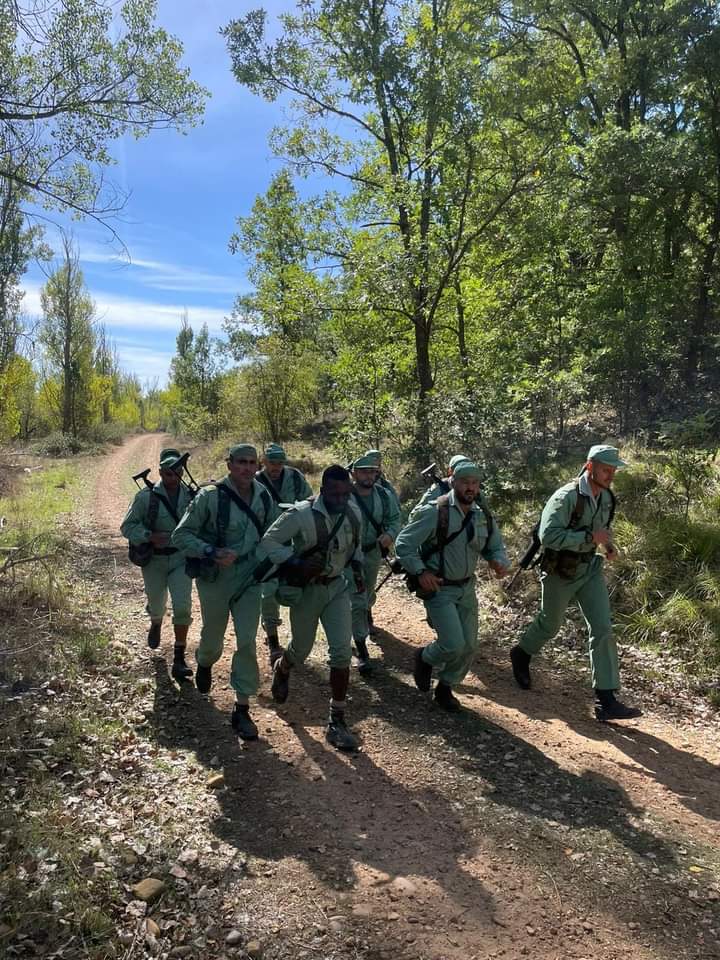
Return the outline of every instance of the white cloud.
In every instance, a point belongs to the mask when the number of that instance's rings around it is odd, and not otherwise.
[[[231,275],[225,275],[194,268],[193,266],[166,262],[130,255],[130,258],[110,248],[90,245],[80,251],[81,262],[106,265],[112,268],[114,274],[117,270],[127,270],[132,281],[142,287],[173,292],[210,293],[217,295],[235,295],[248,285],[242,279]]]
[[[169,366],[173,353],[160,351],[149,348],[127,344],[118,340],[117,347],[121,367],[128,373],[137,375],[141,380],[152,379],[156,378],[162,387],[167,381]]]

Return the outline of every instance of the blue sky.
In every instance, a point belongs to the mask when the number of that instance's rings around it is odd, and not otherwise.
[[[267,146],[269,130],[284,119],[283,108],[252,95],[234,80],[220,27],[261,4],[272,17],[292,7],[290,0],[234,2],[226,0],[160,0],[158,21],[185,45],[184,63],[190,67],[193,78],[211,91],[203,123],[183,136],[172,131],[155,131],[139,142],[129,137],[115,145],[116,166],[108,171],[109,178],[131,194],[122,214],[111,223],[130,253],[131,263],[107,230],[88,222],[72,224],[87,284],[101,317],[117,346],[122,366],[144,379],[157,377],[164,384],[183,310],[187,308],[191,324],[197,329],[206,321],[213,333],[220,334],[223,317],[230,313],[236,294],[249,288],[242,255],[230,255],[227,244],[237,216],[249,213],[256,194],[265,192],[272,174],[280,167]],[[40,314],[40,290],[45,278],[36,265],[26,274],[24,309],[31,317]],[[53,246],[53,229],[48,227],[47,241]]]

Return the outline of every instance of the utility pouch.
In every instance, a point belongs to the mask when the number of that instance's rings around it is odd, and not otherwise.
[[[579,564],[582,558],[581,554],[577,552],[568,550],[554,550],[550,548],[545,548],[543,554],[540,565],[542,571],[547,573],[556,575],[566,580],[572,580],[577,576]]]
[[[219,573],[219,569],[215,561],[211,558],[207,558],[187,557],[185,561],[185,573],[189,578],[202,580],[208,582],[216,582]]]
[[[405,579],[406,586],[409,591],[417,596],[420,600],[425,601],[430,599],[435,595],[436,591],[426,591],[421,588],[419,584],[419,576],[411,574],[406,574]]]
[[[128,556],[131,563],[141,568],[147,566],[152,558],[154,553],[153,545],[149,541],[139,544],[135,544],[129,543],[128,548]]]

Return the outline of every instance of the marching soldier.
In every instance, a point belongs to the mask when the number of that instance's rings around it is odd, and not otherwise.
[[[259,678],[256,650],[256,636],[261,606],[261,585],[253,580],[258,543],[278,512],[266,487],[254,480],[257,467],[257,454],[254,446],[242,443],[230,448],[227,460],[228,475],[222,481],[202,487],[172,535],[172,542],[188,559],[197,576],[203,624],[197,652],[196,687],[202,693],[209,693],[212,683],[212,667],[221,656],[228,618],[232,616],[236,638],[236,650],[233,654],[230,681],[236,697],[231,720],[233,728],[243,740],[257,740],[257,728],[249,715],[249,698],[257,693]]]
[[[448,493],[451,488],[452,476],[457,465],[470,459],[466,455],[462,454],[456,454],[450,459],[448,476],[436,482],[425,491],[420,499],[410,513],[409,519],[412,520],[416,511],[421,507],[436,500],[441,496]],[[480,499],[483,494],[479,494]]]
[[[627,706],[614,696],[620,685],[617,649],[612,632],[611,614],[608,591],[603,572],[603,560],[596,550],[601,545],[609,562],[616,557],[610,530],[616,500],[610,488],[616,471],[627,464],[620,458],[618,449],[608,445],[595,445],[589,449],[586,463],[580,477],[558,489],[547,502],[542,513],[539,535],[543,550],[541,565],[541,604],[539,613],[510,653],[514,679],[523,690],[531,687],[530,660],[560,629],[568,605],[574,599],[578,602],[589,629],[589,650],[596,717],[601,721],[630,719],[642,715],[638,708]]]
[[[377,461],[371,450],[354,462],[352,471],[353,481],[352,496],[364,519],[362,541],[364,590],[360,592],[353,591],[351,596],[353,637],[358,657],[360,674],[369,675],[372,671],[367,645],[372,619],[372,608],[375,602],[375,588],[381,563],[395,540],[401,526],[400,512],[396,497],[377,480]],[[352,574],[346,570],[346,576],[352,581]]]
[[[173,663],[171,673],[174,679],[181,681],[189,679],[194,672],[185,662],[188,629],[192,621],[192,582],[185,572],[184,558],[170,543],[170,537],[190,501],[190,494],[181,481],[182,468],[171,469],[181,455],[177,449],[167,448],[161,451],[159,469],[160,481],[151,488],[147,487],[137,493],[121,525],[121,533],[133,545],[152,544],[152,557],[142,570],[147,603],[146,609],[151,621],[146,642],[151,649],[159,648],[161,639],[161,628],[169,592],[172,605],[172,616],[175,639]]]
[[[478,606],[475,586],[475,568],[480,557],[485,559],[498,578],[507,575],[509,565],[502,537],[490,513],[476,502],[480,487],[481,472],[477,465],[468,460],[455,466],[450,492],[416,510],[414,517],[400,533],[396,542],[396,553],[405,569],[417,585],[417,594],[423,601],[438,638],[434,642],[416,651],[413,674],[417,687],[424,692],[430,691],[433,669],[437,670],[438,679],[434,693],[435,703],[452,713],[462,709],[452,689],[464,680],[478,646]]]
[[[312,489],[301,471],[287,465],[287,457],[284,448],[274,442],[267,446],[263,456],[263,468],[256,473],[256,479],[266,487],[278,508],[312,497]],[[261,623],[265,633],[271,667],[282,652],[278,636],[278,627],[282,624],[277,596],[278,583],[275,579],[263,583],[262,594]]]
[[[399,511],[400,507],[400,498],[395,488],[385,475],[382,468],[382,455],[380,450],[376,449],[372,449],[366,451],[363,455],[363,459],[369,458],[374,462],[376,469],[376,475],[375,482],[377,483],[393,496],[397,504]]]
[[[340,750],[350,751],[357,750],[358,740],[347,728],[345,720],[345,703],[350,674],[352,625],[350,586],[344,575],[345,567],[352,562],[357,572],[356,589],[364,589],[360,576],[362,556],[361,543],[361,519],[358,508],[350,502],[351,482],[349,472],[342,466],[334,465],[324,470],[319,497],[293,505],[278,518],[264,536],[257,556],[280,566],[281,594],[290,604],[291,640],[285,652],[275,662],[273,670],[272,694],[276,703],[285,703],[289,693],[289,677],[292,669],[306,660],[315,642],[318,623],[322,625],[328,641],[331,691],[330,714],[326,732],[327,741]]]

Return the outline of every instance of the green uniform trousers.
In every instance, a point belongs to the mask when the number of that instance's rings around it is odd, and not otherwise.
[[[210,667],[220,659],[223,651],[224,637],[229,617],[232,616],[236,640],[236,649],[232,657],[230,684],[239,698],[246,698],[256,694],[259,686],[259,672],[256,653],[256,636],[260,614],[261,598],[261,584],[254,584],[246,589],[236,601],[230,604],[231,597],[247,582],[254,564],[245,563],[227,568],[220,568],[216,582],[197,580],[203,623],[196,658],[199,665]]]
[[[572,600],[576,600],[584,616],[589,632],[589,652],[593,688],[603,690],[616,690],[620,686],[617,648],[612,632],[611,613],[607,587],[603,574],[603,559],[596,556],[587,564],[581,564],[574,580],[566,580],[556,575],[541,573],[541,608],[539,614],[526,630],[520,642],[521,648],[530,655],[538,653],[546,642],[557,634],[562,624],[567,607]]]
[[[475,577],[463,586],[444,586],[429,599],[424,601],[429,620],[437,634],[437,639],[423,650],[423,660],[437,669],[439,680],[450,686],[458,685],[465,677],[479,645],[478,632],[478,604],[475,589]]]
[[[345,575],[351,594],[352,624],[352,635],[354,639],[365,640],[369,635],[369,627],[368,614],[372,609],[376,599],[375,589],[382,560],[380,549],[376,548],[363,554],[363,578],[366,590],[361,593],[355,592],[354,576],[352,571],[348,569]]]
[[[169,591],[172,604],[172,621],[176,626],[189,625],[192,621],[192,581],[185,573],[185,561],[181,554],[177,553],[169,556],[155,555],[146,566],[142,568],[142,572],[147,600],[146,610],[152,622],[161,622],[166,612],[167,596]]]
[[[266,632],[270,634],[277,634],[277,628],[281,625],[282,621],[280,614],[280,607],[277,596],[278,580],[271,580],[263,583],[262,588],[262,595],[261,618],[262,625]]]
[[[329,664],[331,668],[347,668],[351,665],[352,636],[352,623],[350,597],[350,589],[343,575],[326,584],[311,584],[302,589],[302,599],[290,608],[291,639],[285,654],[288,662],[293,665],[304,663],[311,651],[316,637],[317,627],[320,622],[327,637],[329,652]]]

